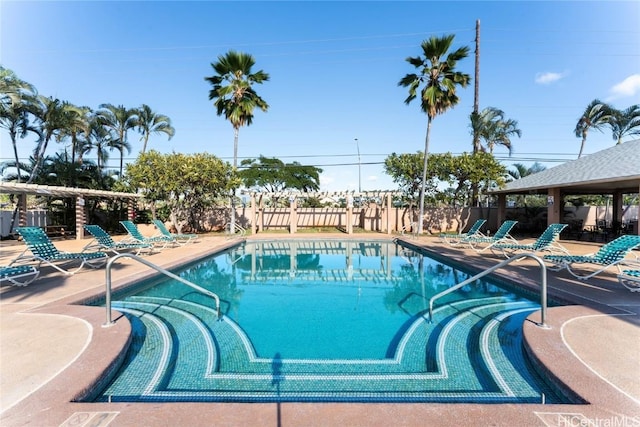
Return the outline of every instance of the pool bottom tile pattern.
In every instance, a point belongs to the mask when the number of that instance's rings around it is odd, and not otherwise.
[[[112,305],[131,320],[134,336],[128,354],[118,374],[95,401],[130,402],[198,401],[227,402],[473,402],[500,403],[571,403],[545,385],[530,365],[523,350],[520,332],[524,319],[539,306],[531,302],[501,297],[489,297],[451,302],[436,309],[431,320],[425,311],[415,316],[394,345],[393,356],[381,359],[349,360],[320,359],[316,360],[282,358],[277,354],[270,358],[257,356],[250,339],[236,322],[225,316],[218,320],[212,308],[195,302],[144,296],[116,302]]]

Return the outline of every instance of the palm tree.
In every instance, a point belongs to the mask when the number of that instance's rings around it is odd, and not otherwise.
[[[254,90],[253,84],[261,84],[269,80],[269,75],[262,70],[253,73],[252,69],[255,64],[254,58],[248,54],[231,50],[224,55],[218,56],[218,62],[210,64],[217,74],[204,79],[213,86],[209,93],[209,100],[213,100],[218,116],[224,116],[232,125],[234,132],[233,172],[237,170],[237,157],[239,129],[243,126],[252,124],[254,109],[259,108],[266,113],[269,106]],[[231,202],[230,232],[235,233],[235,204],[234,195],[232,189]]]
[[[77,162],[77,158],[81,136],[87,134],[90,130],[90,117],[92,110],[88,107],[85,106],[81,107],[75,107],[69,111],[67,126],[58,133],[58,139],[71,138],[71,162],[73,163]]]
[[[587,107],[579,119],[574,130],[576,137],[581,137],[582,139],[580,150],[578,156],[579,159],[583,152],[588,132],[591,129],[602,131],[602,127],[609,122],[610,112],[610,106],[595,98]]]
[[[98,120],[100,124],[110,130],[113,134],[112,140],[120,154],[119,176],[122,180],[124,155],[125,149],[129,154],[131,147],[127,140],[127,134],[129,130],[134,128],[138,125],[136,109],[128,109],[121,105],[115,106],[111,104],[102,104],[99,108],[97,115]]]
[[[25,96],[29,96],[34,97],[37,93],[34,86],[22,80],[11,70],[0,65],[0,103],[3,107],[19,103],[23,103]]]
[[[165,133],[168,137],[169,141],[175,134],[175,130],[171,125],[171,119],[167,116],[155,113],[148,105],[144,104],[137,110],[138,121],[137,128],[142,134],[141,141],[143,141],[143,147],[140,153],[145,153],[149,137],[151,133]]]
[[[618,142],[615,144],[621,144],[623,136],[640,135],[640,105],[636,104],[631,106],[624,110],[611,109],[608,123],[611,128],[613,139]]]
[[[35,160],[35,164],[27,183],[31,183],[37,176],[46,156],[46,151],[49,143],[54,136],[59,142],[63,138],[62,134],[68,127],[71,120],[77,113],[77,108],[68,102],[50,97],[38,96],[37,102],[34,106],[34,111],[39,123],[39,131],[42,136],[38,141],[33,156]]]
[[[465,46],[458,49],[447,55],[455,36],[450,34],[439,38],[434,36],[422,42],[421,46],[424,56],[409,57],[405,60],[418,69],[418,73],[407,74],[397,85],[409,88],[409,96],[404,100],[407,105],[417,97],[417,91],[422,87],[420,94],[421,106],[422,111],[426,113],[428,117],[425,144],[424,160],[420,193],[420,209],[418,225],[418,233],[422,234],[422,220],[424,213],[424,202],[429,150],[429,139],[432,120],[437,116],[454,107],[459,101],[456,91],[457,86],[466,87],[471,79],[469,75],[454,70],[458,61],[468,56],[469,48]],[[446,55],[446,59],[442,59]]]
[[[545,166],[535,161],[530,167],[528,167],[521,163],[517,163],[513,164],[514,169],[507,170],[508,175],[512,178],[509,180],[515,180],[523,178],[530,175],[544,171],[546,168]],[[527,199],[530,197],[526,195],[517,195],[516,200],[517,204],[522,206],[527,207]]]
[[[109,129],[102,125],[102,117],[96,114],[89,119],[89,132],[86,136],[86,139],[82,143],[83,150],[81,151],[81,155],[87,154],[95,149],[97,159],[96,163],[101,175],[109,157],[109,152],[118,145],[118,142],[114,140],[113,136]]]
[[[27,166],[22,164],[19,160],[17,146],[17,138],[25,138],[29,131],[35,133],[39,136],[38,143],[42,142],[42,135],[39,127],[31,124],[30,120],[35,111],[33,106],[37,104],[37,92],[34,86],[22,80],[11,70],[0,65],[0,126],[8,130],[11,140],[13,148],[15,162],[11,165],[15,170],[15,179],[20,183],[23,172],[29,173]],[[17,203],[10,220],[9,234],[13,231],[19,207]],[[3,175],[9,163],[5,163],[1,167]]]
[[[479,114],[471,113],[471,122],[472,134],[477,136],[478,145],[474,145],[474,152],[483,151],[493,153],[495,145],[501,145],[506,147],[509,151],[510,156],[513,148],[511,141],[513,135],[521,136],[521,130],[517,127],[518,122],[512,119],[505,119],[505,114],[502,110],[492,107],[484,108]],[[485,140],[485,147],[482,147],[480,140]]]
[[[521,163],[516,163],[512,165],[516,169],[511,170],[507,170],[508,174],[514,179],[518,179],[546,170],[545,166],[535,161],[530,167],[528,167]]]
[[[8,131],[13,147],[14,156],[17,182],[20,182],[22,173],[21,172],[20,163],[18,153],[17,142],[18,138],[25,138],[29,132],[35,133],[40,139],[42,136],[39,127],[35,126],[30,123],[31,114],[30,113],[30,107],[21,100],[10,103],[2,103],[0,106],[0,126]]]

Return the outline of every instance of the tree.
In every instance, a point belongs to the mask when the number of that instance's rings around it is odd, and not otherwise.
[[[490,180],[498,186],[501,186],[507,173],[506,168],[502,165],[489,153],[480,152],[470,154],[466,152],[456,157],[450,153],[436,154],[431,154],[427,172],[427,189],[425,193],[430,199],[435,200],[441,196],[442,184],[456,185],[451,191],[454,198],[445,201],[463,203],[469,198],[471,186],[475,184],[480,184]],[[398,184],[408,198],[415,199],[420,193],[422,181],[421,177],[423,156],[421,152],[407,154],[399,154],[393,153],[385,159],[384,166],[385,172],[392,177],[393,181]]]
[[[109,129],[102,125],[102,119],[96,112],[89,120],[89,130],[84,139],[81,144],[83,149],[79,152],[81,157],[89,153],[95,149],[97,160],[97,168],[104,174],[104,168],[109,158],[109,152],[117,146],[118,141],[114,140],[114,136],[109,130]]]
[[[450,153],[438,154],[432,154],[428,165],[426,195],[432,203],[440,202],[448,206],[458,207],[467,205],[471,201],[472,189],[489,183],[499,187],[505,183],[506,168],[501,164],[488,152],[471,153],[464,153],[458,156],[454,156]],[[399,184],[401,189],[409,200],[414,200],[420,192],[422,183],[421,176],[422,170],[423,154],[419,152],[412,154],[392,154],[386,158],[384,164],[385,172],[392,177],[393,181]],[[462,223],[460,217],[462,211],[458,211],[458,223]]]
[[[86,135],[90,130],[90,117],[92,110],[88,107],[85,106],[81,107],[74,107],[68,112],[68,116],[66,126],[61,130],[57,137],[59,141],[67,137],[71,139],[71,162],[76,162],[79,140],[82,134]]]
[[[130,187],[139,189],[144,195],[145,199],[153,204],[159,200],[165,201],[170,210],[170,218],[180,232],[181,228],[180,221],[186,222],[192,229],[200,230],[199,219],[206,209],[215,202],[215,198],[221,195],[238,183],[231,168],[227,163],[212,155],[206,153],[189,155],[178,153],[174,153],[163,155],[153,149],[140,155],[135,163],[126,165],[126,178]]]
[[[21,101],[13,103],[8,103],[0,105],[0,126],[8,131],[12,144],[15,162],[12,164],[15,169],[17,183],[21,181],[22,170],[20,166],[17,143],[18,138],[22,139],[26,137],[29,132],[35,133],[39,138],[42,138],[40,128],[31,124],[30,121],[31,116],[30,111],[30,107]]]
[[[24,102],[26,96],[36,97],[37,93],[34,87],[21,79],[11,70],[0,65],[0,105],[3,107]]]
[[[35,164],[27,183],[31,183],[37,176],[44,160],[46,156],[46,150],[51,139],[55,137],[58,141],[62,139],[64,130],[68,128],[73,116],[77,113],[77,108],[70,103],[49,97],[39,95],[33,110],[39,122],[39,131],[42,136],[38,141],[34,153]]]
[[[169,140],[175,135],[175,129],[172,127],[170,118],[164,115],[153,112],[151,108],[148,105],[144,104],[137,110],[137,118],[138,116],[137,127],[138,131],[142,133],[141,140],[143,143],[141,153],[145,153],[149,137],[153,133],[157,134],[159,133],[163,133],[167,135]]]
[[[435,175],[427,173],[428,179],[421,179],[423,167],[424,154],[420,152],[415,153],[405,153],[399,154],[393,153],[386,158],[384,162],[384,167],[385,173],[391,177],[394,183],[398,184],[399,188],[404,194],[407,199],[414,200],[420,197],[422,183],[426,181],[425,190],[434,191],[437,187],[436,183],[432,181]]]
[[[74,182],[76,186],[81,188],[100,189],[107,189],[102,186],[103,181],[100,176],[101,172],[90,162],[86,162],[82,165],[76,162],[71,161],[66,151],[57,153],[53,156],[47,156],[42,166],[42,172],[37,181],[38,184],[58,186],[68,186],[69,182]]]
[[[301,191],[315,191],[319,190],[320,176],[322,169],[312,166],[306,166],[296,162],[286,164],[277,158],[268,158],[260,155],[259,159],[246,159],[241,162],[242,169],[238,174],[246,187],[257,187],[262,188],[269,192],[276,192],[283,191],[287,189],[293,189]]]
[[[587,106],[580,118],[579,118],[574,131],[576,137],[582,138],[580,149],[578,156],[579,159],[583,152],[588,133],[592,129],[602,131],[602,127],[608,123],[611,109],[608,105],[597,99],[595,99]]]
[[[459,101],[456,90],[457,86],[466,87],[471,79],[469,75],[454,70],[458,61],[468,57],[469,47],[461,47],[447,55],[455,35],[448,35],[439,38],[434,36],[422,42],[421,46],[424,57],[409,57],[405,60],[418,69],[418,73],[407,74],[397,85],[409,88],[409,96],[404,100],[407,105],[416,98],[418,90],[422,87],[420,93],[421,109],[428,116],[425,143],[424,158],[422,170],[422,181],[420,195],[420,209],[418,225],[418,234],[422,233],[422,220],[424,213],[424,197],[429,154],[429,139],[432,121],[437,116],[454,107]],[[446,59],[442,59],[446,55]]]
[[[269,80],[269,75],[262,70],[254,73],[252,69],[255,64],[255,60],[251,55],[231,50],[224,55],[218,56],[218,62],[210,64],[217,74],[204,79],[213,86],[209,93],[209,100],[213,100],[218,116],[224,116],[232,125],[234,133],[233,168],[237,170],[237,157],[239,129],[243,126],[252,124],[253,118],[253,111],[258,108],[265,112],[268,110],[268,104],[255,92],[253,85],[260,84]],[[230,232],[235,233],[235,199],[232,189],[231,204]]]
[[[484,108],[479,114],[471,113],[471,121],[472,135],[476,135],[477,143],[474,147],[474,152],[483,151],[493,152],[495,145],[502,145],[508,149],[510,156],[513,148],[511,141],[511,137],[515,135],[521,137],[521,131],[518,127],[518,122],[512,119],[506,119],[505,114],[502,110],[492,107]],[[485,146],[481,146],[481,141],[485,141]]]
[[[71,163],[76,163],[76,157],[81,144],[82,139],[81,135],[87,135],[90,131],[90,115],[92,112],[90,108],[85,106],[81,107],[71,106],[68,111],[65,125],[60,131],[56,137],[57,141],[59,142],[69,137],[71,141]],[[78,175],[74,174],[69,174],[70,180],[65,185],[76,186],[76,179]]]
[[[512,165],[514,169],[507,170],[509,177],[508,177],[510,181],[523,178],[527,176],[544,171],[546,168],[545,166],[535,161],[532,165],[528,167],[521,163],[516,163]],[[517,195],[515,198],[516,204],[522,206],[527,207],[527,205],[535,204],[536,199],[540,200],[540,196],[530,195]]]
[[[640,105],[636,104],[631,106],[624,110],[611,109],[610,112],[608,123],[611,128],[613,138],[616,142],[616,144],[620,144],[624,136],[640,135]]]
[[[546,170],[545,166],[535,161],[530,167],[528,167],[521,163],[516,163],[512,165],[515,169],[507,170],[508,174],[514,179],[520,179],[533,174]]]
[[[103,126],[110,130],[113,135],[111,139],[115,147],[120,153],[119,177],[122,179],[124,156],[125,149],[129,154],[131,147],[127,138],[128,131],[134,128],[138,125],[137,110],[126,108],[122,105],[115,106],[111,104],[102,104],[99,108],[97,115],[98,122]]]
[[[450,204],[459,205],[464,205],[471,200],[473,188],[479,188],[483,191],[493,187],[500,187],[505,183],[506,169],[492,154],[484,152],[476,153],[464,153],[458,156],[453,156],[448,152],[439,163],[438,175],[441,180],[453,186],[452,191],[452,198],[446,202]]]

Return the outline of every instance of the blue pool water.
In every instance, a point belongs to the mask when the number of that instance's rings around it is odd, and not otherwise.
[[[144,283],[114,297],[113,307],[130,318],[135,336],[121,370],[95,401],[346,401],[535,402],[568,402],[535,373],[523,352],[521,330],[524,319],[539,307],[537,303],[488,281],[474,283],[437,301],[433,320],[428,319],[428,298],[471,276],[466,272],[434,260],[416,251],[388,241],[307,240],[303,241],[248,242],[182,269],[177,274],[219,295],[222,302],[222,319],[216,318],[213,300],[174,280]]]

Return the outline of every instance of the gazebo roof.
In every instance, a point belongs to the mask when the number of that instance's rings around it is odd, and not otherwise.
[[[640,139],[621,143],[609,148],[525,177],[508,183],[503,189],[493,191],[492,194],[539,193],[546,193],[548,189],[562,187],[563,191],[578,194],[608,194],[613,192],[632,193],[638,193],[640,186]]]
[[[73,187],[53,186],[41,185],[21,183],[0,181],[0,193],[11,194],[24,194],[44,196],[58,196],[63,197],[88,196],[121,199],[132,199],[141,197],[141,195],[133,193],[116,192]]]

